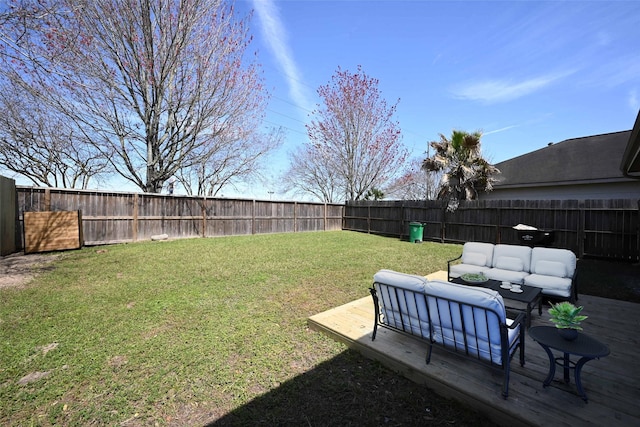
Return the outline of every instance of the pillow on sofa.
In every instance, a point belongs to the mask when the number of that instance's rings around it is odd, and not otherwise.
[[[536,274],[552,276],[561,277],[566,277],[566,268],[565,264],[556,261],[552,261],[540,260],[535,265],[535,272]]]
[[[501,256],[496,261],[496,267],[500,269],[506,270],[517,271],[524,271],[524,265],[523,261],[519,258],[515,257]]]
[[[469,252],[464,254],[463,253],[462,262],[462,263],[480,266],[485,266],[486,264],[486,255],[476,252]]]

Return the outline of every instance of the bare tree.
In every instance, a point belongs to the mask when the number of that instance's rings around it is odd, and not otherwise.
[[[13,84],[23,87],[45,100],[43,104],[65,116],[81,133],[70,135],[74,143],[91,144],[109,161],[116,172],[146,192],[159,192],[164,182],[184,168],[204,164],[211,168],[210,160],[220,153],[220,141],[227,143],[224,152],[234,154],[233,143],[241,150],[247,139],[239,140],[232,135],[245,132],[237,127],[246,125],[247,115],[257,119],[266,106],[266,97],[255,61],[246,64],[246,51],[251,39],[247,31],[248,18],[239,18],[231,5],[222,0],[35,0],[18,2],[13,15],[18,17],[6,31],[13,44],[4,54],[3,68],[9,68]]]
[[[239,131],[235,133],[227,132],[212,140],[210,145],[201,153],[197,151],[193,153],[194,159],[191,166],[180,170],[177,175],[189,195],[195,194],[214,197],[226,186],[234,186],[239,182],[250,183],[255,180],[261,178],[261,160],[265,160],[268,153],[281,145],[283,135],[281,129],[274,129],[266,133],[260,132],[256,129],[249,129],[243,132]]]
[[[404,200],[436,200],[440,182],[443,173],[439,171],[428,171],[422,168],[423,159],[413,159],[408,165],[401,176],[394,180],[384,189],[388,198],[392,198]]]
[[[309,187],[314,184],[320,187],[314,191],[306,189],[313,194],[322,194],[325,199],[336,192],[344,200],[360,200],[370,190],[384,187],[385,183],[395,175],[407,156],[406,150],[400,144],[400,132],[397,122],[392,121],[397,103],[388,107],[378,88],[378,80],[367,76],[359,66],[355,74],[338,68],[330,83],[319,88],[318,93],[325,104],[312,112],[312,121],[307,126],[309,142],[307,147],[298,151],[291,160],[292,165],[288,174],[290,181],[298,188]]]
[[[296,149],[290,156],[290,164],[287,172],[282,179],[283,191],[289,191],[299,195],[308,194],[313,196],[323,202],[330,203],[334,203],[344,199],[344,186],[338,172],[330,166],[332,161],[322,146],[307,144],[303,144]]]
[[[46,71],[48,62],[42,57],[35,56],[36,52],[44,50],[44,46],[35,49],[33,35],[40,21],[48,19],[56,14],[60,7],[57,2],[21,1],[11,1],[0,9],[0,166],[28,179],[35,185],[69,188],[87,188],[91,179],[100,179],[102,175],[108,173],[108,160],[86,142],[81,130],[48,103],[43,95],[43,87],[38,85],[39,73]],[[29,64],[36,70],[31,70]]]
[[[30,93],[11,85],[0,85],[0,166],[30,180],[34,185],[64,188],[88,188],[91,179],[100,180],[103,174],[108,171],[108,161],[90,145],[77,143],[82,137],[79,130],[61,115],[49,109]]]

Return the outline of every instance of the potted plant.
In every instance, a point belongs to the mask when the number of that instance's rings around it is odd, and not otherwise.
[[[577,338],[577,331],[582,329],[580,323],[588,317],[580,314],[584,306],[577,307],[573,304],[567,301],[566,301],[555,304],[551,303],[551,307],[548,311],[551,316],[551,321],[555,324],[559,331],[559,334],[564,338],[570,340]]]

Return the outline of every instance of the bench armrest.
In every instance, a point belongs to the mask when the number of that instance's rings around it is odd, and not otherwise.
[[[520,312],[513,321],[511,325],[508,326],[509,329],[514,329],[519,325],[523,326],[526,319],[526,316],[524,312]]]
[[[458,260],[462,258],[462,254],[459,255],[459,256],[453,259],[447,261],[447,280],[451,281],[450,269],[451,263]]]
[[[462,255],[461,253],[459,256],[453,259],[446,261],[449,263],[450,263],[459,259],[461,259]]]

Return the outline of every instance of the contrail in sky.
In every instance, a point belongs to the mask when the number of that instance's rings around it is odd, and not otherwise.
[[[302,83],[301,74],[295,61],[287,40],[287,35],[281,21],[279,12],[276,6],[272,0],[253,0],[253,5],[256,11],[261,24],[262,32],[272,52],[275,56],[283,73],[287,80],[289,88],[289,93],[296,105],[306,110],[313,110],[313,104],[309,101]]]

